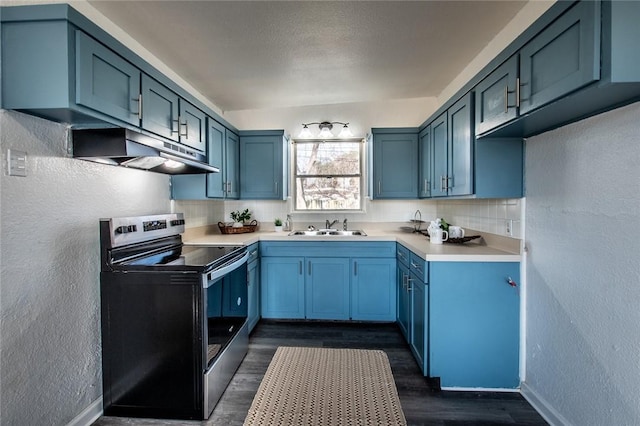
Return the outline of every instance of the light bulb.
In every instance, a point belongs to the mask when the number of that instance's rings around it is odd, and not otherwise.
[[[342,138],[349,138],[353,137],[353,134],[349,128],[347,124],[345,124],[341,130],[339,134],[339,137]]]
[[[312,134],[308,126],[303,124],[303,128],[300,133],[299,136],[301,138],[311,138],[312,136]]]

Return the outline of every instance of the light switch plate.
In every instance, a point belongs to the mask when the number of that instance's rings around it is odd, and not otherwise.
[[[8,166],[7,168],[9,176],[16,176],[27,177],[26,163],[27,165],[27,153],[22,151],[12,150],[14,149],[7,149],[7,158]]]

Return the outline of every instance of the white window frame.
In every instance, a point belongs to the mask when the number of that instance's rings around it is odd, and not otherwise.
[[[360,213],[364,212],[365,202],[364,200],[367,194],[367,191],[364,172],[365,168],[365,141],[360,138],[349,138],[347,139],[300,139],[292,141],[293,150],[292,163],[292,187],[293,185],[292,197],[293,211],[297,213],[321,213],[330,212],[353,213]],[[297,175],[297,144],[319,143],[317,142],[336,143],[344,142],[347,143],[359,143],[359,173],[356,175]],[[359,207],[352,209],[329,209],[317,210],[304,208],[300,209],[297,202],[298,178],[301,177],[313,178],[324,177],[359,177],[360,193],[359,200]]]

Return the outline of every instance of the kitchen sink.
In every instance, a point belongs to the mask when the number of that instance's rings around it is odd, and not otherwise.
[[[363,230],[348,230],[326,229],[322,229],[320,230],[297,230],[293,231],[288,234],[290,236],[368,236]]]

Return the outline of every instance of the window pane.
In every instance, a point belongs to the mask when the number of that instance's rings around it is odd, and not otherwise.
[[[356,142],[322,142],[304,143],[298,142],[296,146],[297,166],[296,174],[301,176],[308,175],[358,175],[360,172],[360,143]]]
[[[317,210],[337,210],[360,209],[360,177],[336,178],[312,178],[296,177],[296,205],[298,209]]]

